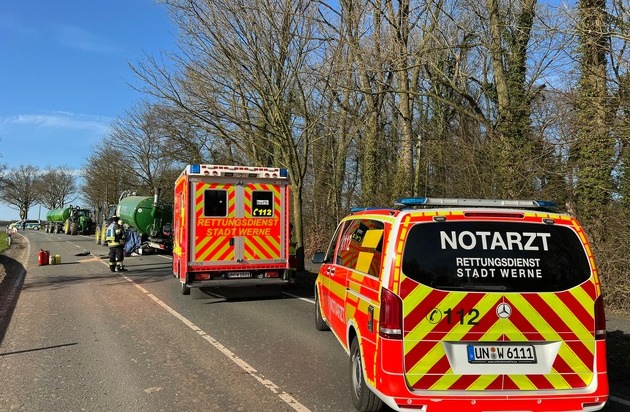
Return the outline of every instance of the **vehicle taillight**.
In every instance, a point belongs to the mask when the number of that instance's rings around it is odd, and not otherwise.
[[[595,310],[594,314],[595,324],[595,340],[601,340],[605,339],[606,335],[606,323],[604,307],[603,295],[600,295],[595,301]]]
[[[384,338],[395,339],[402,339],[402,300],[392,292],[384,288],[381,291],[381,304],[379,322],[379,335]]]

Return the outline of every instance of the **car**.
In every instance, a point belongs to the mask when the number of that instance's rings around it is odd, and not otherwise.
[[[41,230],[41,224],[40,220],[21,220],[12,223],[8,225],[8,229],[12,229],[14,228],[18,230],[27,229]]]
[[[558,211],[553,203],[531,200],[402,198],[391,208],[362,208],[354,210],[339,223],[326,252],[316,252],[311,261],[321,264],[315,284],[315,327],[319,330],[331,330],[349,357],[350,396],[358,411],[377,411],[385,404],[397,411],[487,411],[491,410],[566,411],[601,410],[609,397],[607,374],[604,305],[600,281],[586,234],[576,219]]]

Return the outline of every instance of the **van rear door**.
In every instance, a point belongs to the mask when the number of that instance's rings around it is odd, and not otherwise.
[[[476,213],[471,217],[464,214],[449,215],[444,221],[409,221],[403,256],[400,293],[403,300],[404,328],[404,371],[409,386],[416,390],[482,390],[507,391],[520,390],[579,389],[588,386],[594,375],[595,332],[594,309],[600,290],[592,271],[585,247],[571,222],[559,215],[544,219],[534,214],[490,214]]]

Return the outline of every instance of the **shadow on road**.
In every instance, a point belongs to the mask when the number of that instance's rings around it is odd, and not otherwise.
[[[608,376],[611,388],[611,394],[621,397],[625,399],[630,399],[630,358],[628,355],[628,350],[630,347],[630,334],[620,330],[607,331],[607,358]]]
[[[24,280],[26,271],[22,263],[6,255],[0,255],[0,264],[3,268],[4,275],[0,284],[0,345],[3,341],[7,330],[12,318],[20,293]]]

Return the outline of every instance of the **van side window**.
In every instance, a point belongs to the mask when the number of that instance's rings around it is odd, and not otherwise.
[[[324,261],[329,263],[332,262],[333,257],[336,249],[337,243],[339,239],[339,235],[344,225],[344,222],[341,222],[338,226],[331,240],[325,256]],[[339,263],[338,259],[336,263],[334,264],[339,264]]]
[[[363,219],[356,219],[348,222],[339,241],[339,245],[337,250],[338,264],[370,275],[376,277],[380,275],[384,226],[382,222],[373,220]]]

